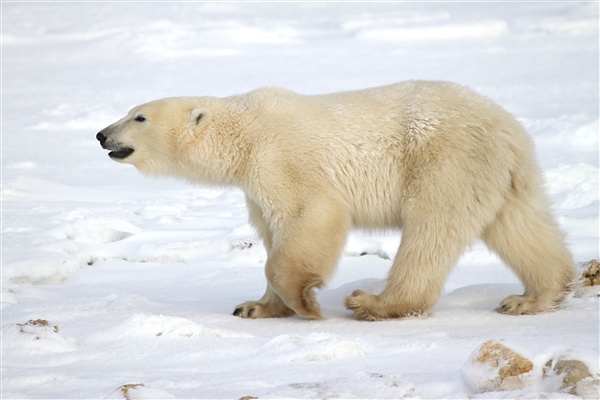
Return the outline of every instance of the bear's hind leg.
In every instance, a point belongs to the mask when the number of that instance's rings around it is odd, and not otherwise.
[[[571,255],[566,248],[563,236],[550,214],[544,199],[535,197],[522,198],[513,193],[508,196],[507,201],[495,220],[485,230],[482,238],[489,247],[496,252],[521,280],[525,288],[525,294],[510,296],[503,300],[497,311],[512,315],[531,314],[551,310],[557,306],[564,297],[574,276],[574,266]]]

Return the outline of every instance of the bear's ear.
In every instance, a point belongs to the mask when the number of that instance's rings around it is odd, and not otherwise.
[[[210,120],[211,115],[209,109],[203,106],[198,106],[190,111],[187,123],[189,128],[193,130],[197,130],[197,129],[205,126]]]

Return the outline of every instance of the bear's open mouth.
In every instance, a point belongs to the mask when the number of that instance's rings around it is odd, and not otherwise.
[[[131,155],[134,151],[134,149],[130,148],[122,148],[122,149],[110,151],[108,155],[112,158],[119,159],[123,159]]]

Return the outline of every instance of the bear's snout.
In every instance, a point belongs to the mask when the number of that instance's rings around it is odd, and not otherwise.
[[[96,134],[96,138],[100,143],[103,149],[112,150],[109,152],[109,156],[114,159],[121,160],[126,158],[131,155],[134,151],[134,149],[119,143],[115,143],[113,139],[109,140],[108,139],[103,132],[108,131],[105,129]]]
[[[99,132],[96,136],[96,138],[100,143],[102,146],[103,148],[104,146],[104,144],[107,139],[106,136],[103,135],[102,132]]]

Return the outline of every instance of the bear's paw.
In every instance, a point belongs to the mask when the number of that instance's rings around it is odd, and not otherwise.
[[[233,315],[243,318],[255,319],[262,318],[274,318],[287,317],[293,315],[294,313],[291,309],[287,308],[273,307],[267,303],[262,303],[255,301],[248,301],[235,307]]]
[[[512,295],[504,299],[499,307],[495,310],[500,313],[512,315],[519,315],[534,314],[551,310],[557,306],[553,301],[547,301],[529,296],[523,295]]]

